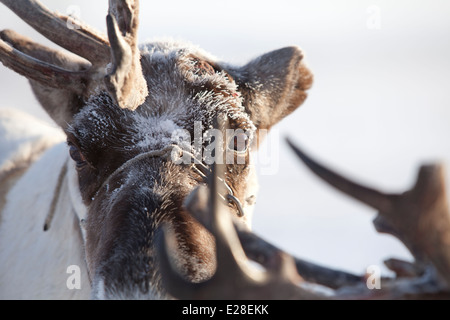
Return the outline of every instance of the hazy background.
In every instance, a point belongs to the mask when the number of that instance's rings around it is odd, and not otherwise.
[[[420,163],[436,161],[450,162],[450,3],[444,0],[412,1],[267,1],[263,0],[165,1],[141,0],[140,41],[166,36],[191,41],[225,61],[240,65],[263,53],[286,46],[299,45],[305,52],[307,61],[315,76],[315,81],[305,105],[276,127],[278,137],[290,136],[314,156],[353,178],[387,191],[403,191],[412,185]],[[409,258],[409,254],[398,241],[389,236],[377,235],[371,224],[375,212],[328,187],[306,169],[280,141],[279,151],[273,157],[278,169],[271,175],[260,175],[260,192],[254,220],[254,230],[279,246],[298,256],[327,265],[362,273],[369,264],[381,265],[383,259],[392,256]],[[18,108],[48,119],[35,100],[25,79],[0,65],[0,88],[1,106]],[[46,0],[44,4],[63,13],[79,12],[81,19],[104,31],[107,1]],[[0,29],[11,28],[44,43],[49,43],[0,4]]]

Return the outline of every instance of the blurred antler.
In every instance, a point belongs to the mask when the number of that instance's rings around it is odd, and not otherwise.
[[[374,220],[374,224],[377,231],[390,234],[398,238],[409,250],[416,259],[413,264],[391,259],[386,264],[399,274],[406,273],[410,276],[420,274],[414,278],[405,280],[387,282],[381,291],[377,290],[372,291],[374,297],[391,298],[424,298],[433,297],[448,298],[450,294],[450,213],[447,200],[444,179],[444,170],[442,165],[425,165],[420,168],[417,180],[412,189],[401,194],[386,194],[358,184],[332,171],[309,157],[289,140],[287,142],[301,160],[316,174],[324,180],[339,190],[378,210],[378,215]]]
[[[162,274],[165,287],[172,296],[179,299],[315,299],[322,298],[321,295],[312,293],[298,286],[302,280],[296,271],[294,260],[289,255],[279,252],[271,257],[271,262],[266,264],[267,270],[263,271],[257,270],[248,265],[233,224],[231,215],[219,194],[225,194],[225,190],[220,190],[223,186],[219,178],[223,173],[222,165],[215,164],[213,171],[213,178],[211,183],[210,194],[206,188],[197,189],[196,193],[190,197],[188,208],[196,207],[195,213],[202,215],[205,211],[212,214],[207,221],[201,219],[216,238],[217,270],[211,279],[201,283],[191,283],[182,278],[178,272],[174,270],[170,262],[170,250],[167,244],[172,242],[170,233],[167,229],[161,230],[164,238],[159,241],[160,270]]]
[[[311,170],[336,188],[381,211],[374,221],[378,231],[391,233],[400,239],[414,255],[415,259],[414,263],[393,259],[386,260],[386,265],[398,274],[396,278],[382,278],[382,285],[380,290],[368,290],[364,276],[358,276],[327,268],[293,257],[272,245],[248,230],[238,222],[232,223],[232,216],[221,202],[217,191],[220,187],[218,173],[214,175],[213,184],[210,180],[210,192],[204,185],[198,188],[187,198],[186,207],[217,239],[217,271],[211,279],[202,283],[189,283],[172,268],[167,244],[171,242],[170,232],[164,231],[158,250],[161,257],[161,269],[163,280],[169,293],[179,299],[322,299],[326,298],[339,299],[450,299],[450,293],[448,280],[450,268],[448,264],[449,248],[448,234],[450,227],[448,204],[446,200],[442,166],[421,166],[416,184],[411,190],[399,195],[388,195],[373,189],[362,186],[326,168],[308,156],[290,141],[287,142]],[[248,259],[259,262],[266,270],[262,271],[252,270],[245,262],[244,251]],[[327,296],[306,286],[309,283],[316,283],[330,289]]]
[[[32,0],[2,0],[0,1],[15,13],[15,14],[41,34],[56,44],[79,56],[83,57],[95,65],[106,65],[109,61],[109,44],[102,34],[84,25],[77,25],[77,28],[67,28],[67,21],[68,17],[50,11],[38,1]]]

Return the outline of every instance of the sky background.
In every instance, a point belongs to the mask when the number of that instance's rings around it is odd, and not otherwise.
[[[399,241],[390,236],[377,234],[370,223],[376,214],[373,210],[330,188],[308,171],[285,145],[282,138],[289,136],[319,160],[363,183],[390,192],[401,192],[410,188],[422,163],[439,162],[450,164],[450,2],[443,0],[413,1],[307,1],[223,0],[157,1],[141,0],[140,42],[165,37],[190,41],[224,61],[241,65],[263,53],[286,46],[297,45],[304,50],[307,62],[315,77],[314,84],[304,105],[274,128],[270,141],[278,143],[263,145],[261,152],[274,148],[272,174],[268,175],[260,171],[260,191],[254,218],[254,230],[273,243],[300,257],[329,266],[360,273],[369,265],[382,265],[383,260],[392,256],[409,259],[410,255]],[[0,107],[12,107],[24,110],[43,119],[49,119],[36,102],[25,79],[0,65]],[[64,13],[77,12],[82,20],[101,30],[106,30],[105,21],[108,1],[42,0],[49,8]],[[0,4],[0,29],[11,28],[45,44],[51,44]]]

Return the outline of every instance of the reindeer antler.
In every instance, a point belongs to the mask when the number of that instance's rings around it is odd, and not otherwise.
[[[159,239],[160,268],[165,286],[169,293],[176,298],[183,299],[315,299],[324,298],[319,294],[312,293],[297,285],[303,281],[296,271],[295,263],[291,256],[280,251],[276,252],[266,264],[267,270],[262,272],[252,268],[245,263],[246,259],[231,219],[231,215],[219,194],[226,194],[220,181],[223,170],[223,165],[214,164],[213,175],[210,181],[210,191],[206,188],[201,188],[195,193],[190,196],[187,206],[196,217],[212,232],[216,239],[217,269],[211,279],[201,283],[191,283],[185,280],[172,266],[170,262],[170,247],[167,245],[173,242],[167,228],[162,230],[163,239]],[[209,198],[209,202],[204,200]]]
[[[365,203],[379,211],[378,215],[373,221],[377,231],[391,234],[403,242],[415,258],[417,264],[422,265],[431,263],[437,270],[450,288],[450,213],[446,196],[444,177],[444,169],[442,165],[425,165],[420,168],[417,180],[413,188],[402,194],[385,194],[370,188],[359,185],[342,176],[335,173],[314,161],[288,140],[289,145],[299,157],[310,169],[324,180],[343,192]]]
[[[104,65],[109,62],[109,45],[107,39],[100,33],[84,25],[77,25],[77,28],[67,28],[67,21],[68,17],[50,11],[38,1],[34,0],[24,0],[20,1],[14,0],[2,0],[0,1],[10,9],[24,21],[41,34],[56,44],[79,56],[86,58],[90,62],[95,65]]]
[[[394,259],[387,260],[386,265],[395,271],[399,271],[398,275],[404,273],[417,276],[409,280],[389,280],[381,291],[372,293],[374,298],[448,298],[450,294],[450,213],[446,196],[443,166],[438,164],[432,165],[425,165],[420,168],[416,183],[410,190],[400,194],[387,194],[358,184],[336,173],[315,161],[302,151],[289,140],[286,140],[296,154],[311,170],[325,181],[341,191],[380,211],[373,222],[377,231],[390,234],[398,238],[409,250],[415,258],[415,263],[408,263]],[[352,295],[364,295],[366,298],[372,296],[365,292],[357,289]]]
[[[139,9],[138,0],[133,1],[129,0],[109,0],[109,12],[107,19],[108,37],[110,41],[113,65],[105,80],[107,88],[121,108],[128,108],[133,110],[143,103],[148,93],[147,85],[143,75],[140,60],[140,55],[137,40],[137,35],[139,23]]]
[[[68,17],[60,14],[51,12],[38,1],[32,0],[17,1],[11,0],[0,0],[21,18],[45,37],[76,55],[48,48],[36,43],[29,39],[11,31],[3,31],[0,37],[0,60],[7,66],[28,78],[50,87],[69,90],[86,98],[99,89],[103,88],[109,91],[112,97],[121,108],[135,109],[144,102],[148,94],[146,82],[142,73],[140,61],[140,54],[137,43],[138,15],[138,1],[124,0],[110,1],[110,12],[107,17],[108,39],[99,32],[81,23],[77,24],[75,28],[67,28]]]
[[[448,299],[450,295],[449,277],[450,271],[449,257],[450,253],[450,216],[443,178],[443,167],[439,165],[427,165],[420,168],[417,181],[412,189],[402,194],[390,195],[358,184],[336,173],[315,161],[289,140],[289,145],[304,163],[317,175],[338,189],[375,208],[380,211],[374,223],[378,231],[391,233],[402,241],[415,257],[414,263],[393,259],[386,260],[386,265],[398,274],[396,278],[382,278],[382,286],[380,290],[369,290],[366,285],[364,276],[358,276],[319,266],[304,260],[294,258],[241,226],[237,221],[232,229],[231,216],[224,207],[214,205],[207,199],[214,198],[214,203],[221,203],[214,186],[210,180],[210,193],[206,187],[200,187],[189,196],[186,202],[186,208],[216,237],[218,262],[216,274],[209,280],[203,283],[195,284],[187,282],[172,268],[166,244],[171,242],[171,235],[164,231],[165,241],[161,240],[158,250],[161,256],[163,281],[167,286],[168,292],[178,299],[312,299]],[[260,263],[267,270],[261,273],[250,269],[244,264],[243,251],[251,259]],[[317,283],[329,288],[329,295],[326,296],[301,284]],[[240,244],[236,238],[236,232],[239,238]],[[214,181],[218,180],[216,173]]]
[[[36,43],[30,39],[19,34],[11,30],[4,30],[0,32],[0,59],[4,65],[12,69],[18,73],[28,78],[48,86],[55,88],[67,89],[80,94],[84,91],[80,85],[90,75],[89,68],[89,64],[75,56],[70,55],[62,51],[51,49]],[[50,57],[53,61],[61,61],[65,68],[51,64],[45,61]]]

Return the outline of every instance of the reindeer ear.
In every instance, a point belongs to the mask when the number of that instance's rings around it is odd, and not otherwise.
[[[258,129],[269,129],[292,112],[303,103],[307,96],[306,90],[310,88],[313,80],[313,76],[303,62],[303,55],[300,49],[296,47],[286,47],[263,55],[253,60],[246,65],[240,68],[231,68],[227,70],[234,79],[238,85],[239,90],[243,96],[243,103],[251,119]]]

